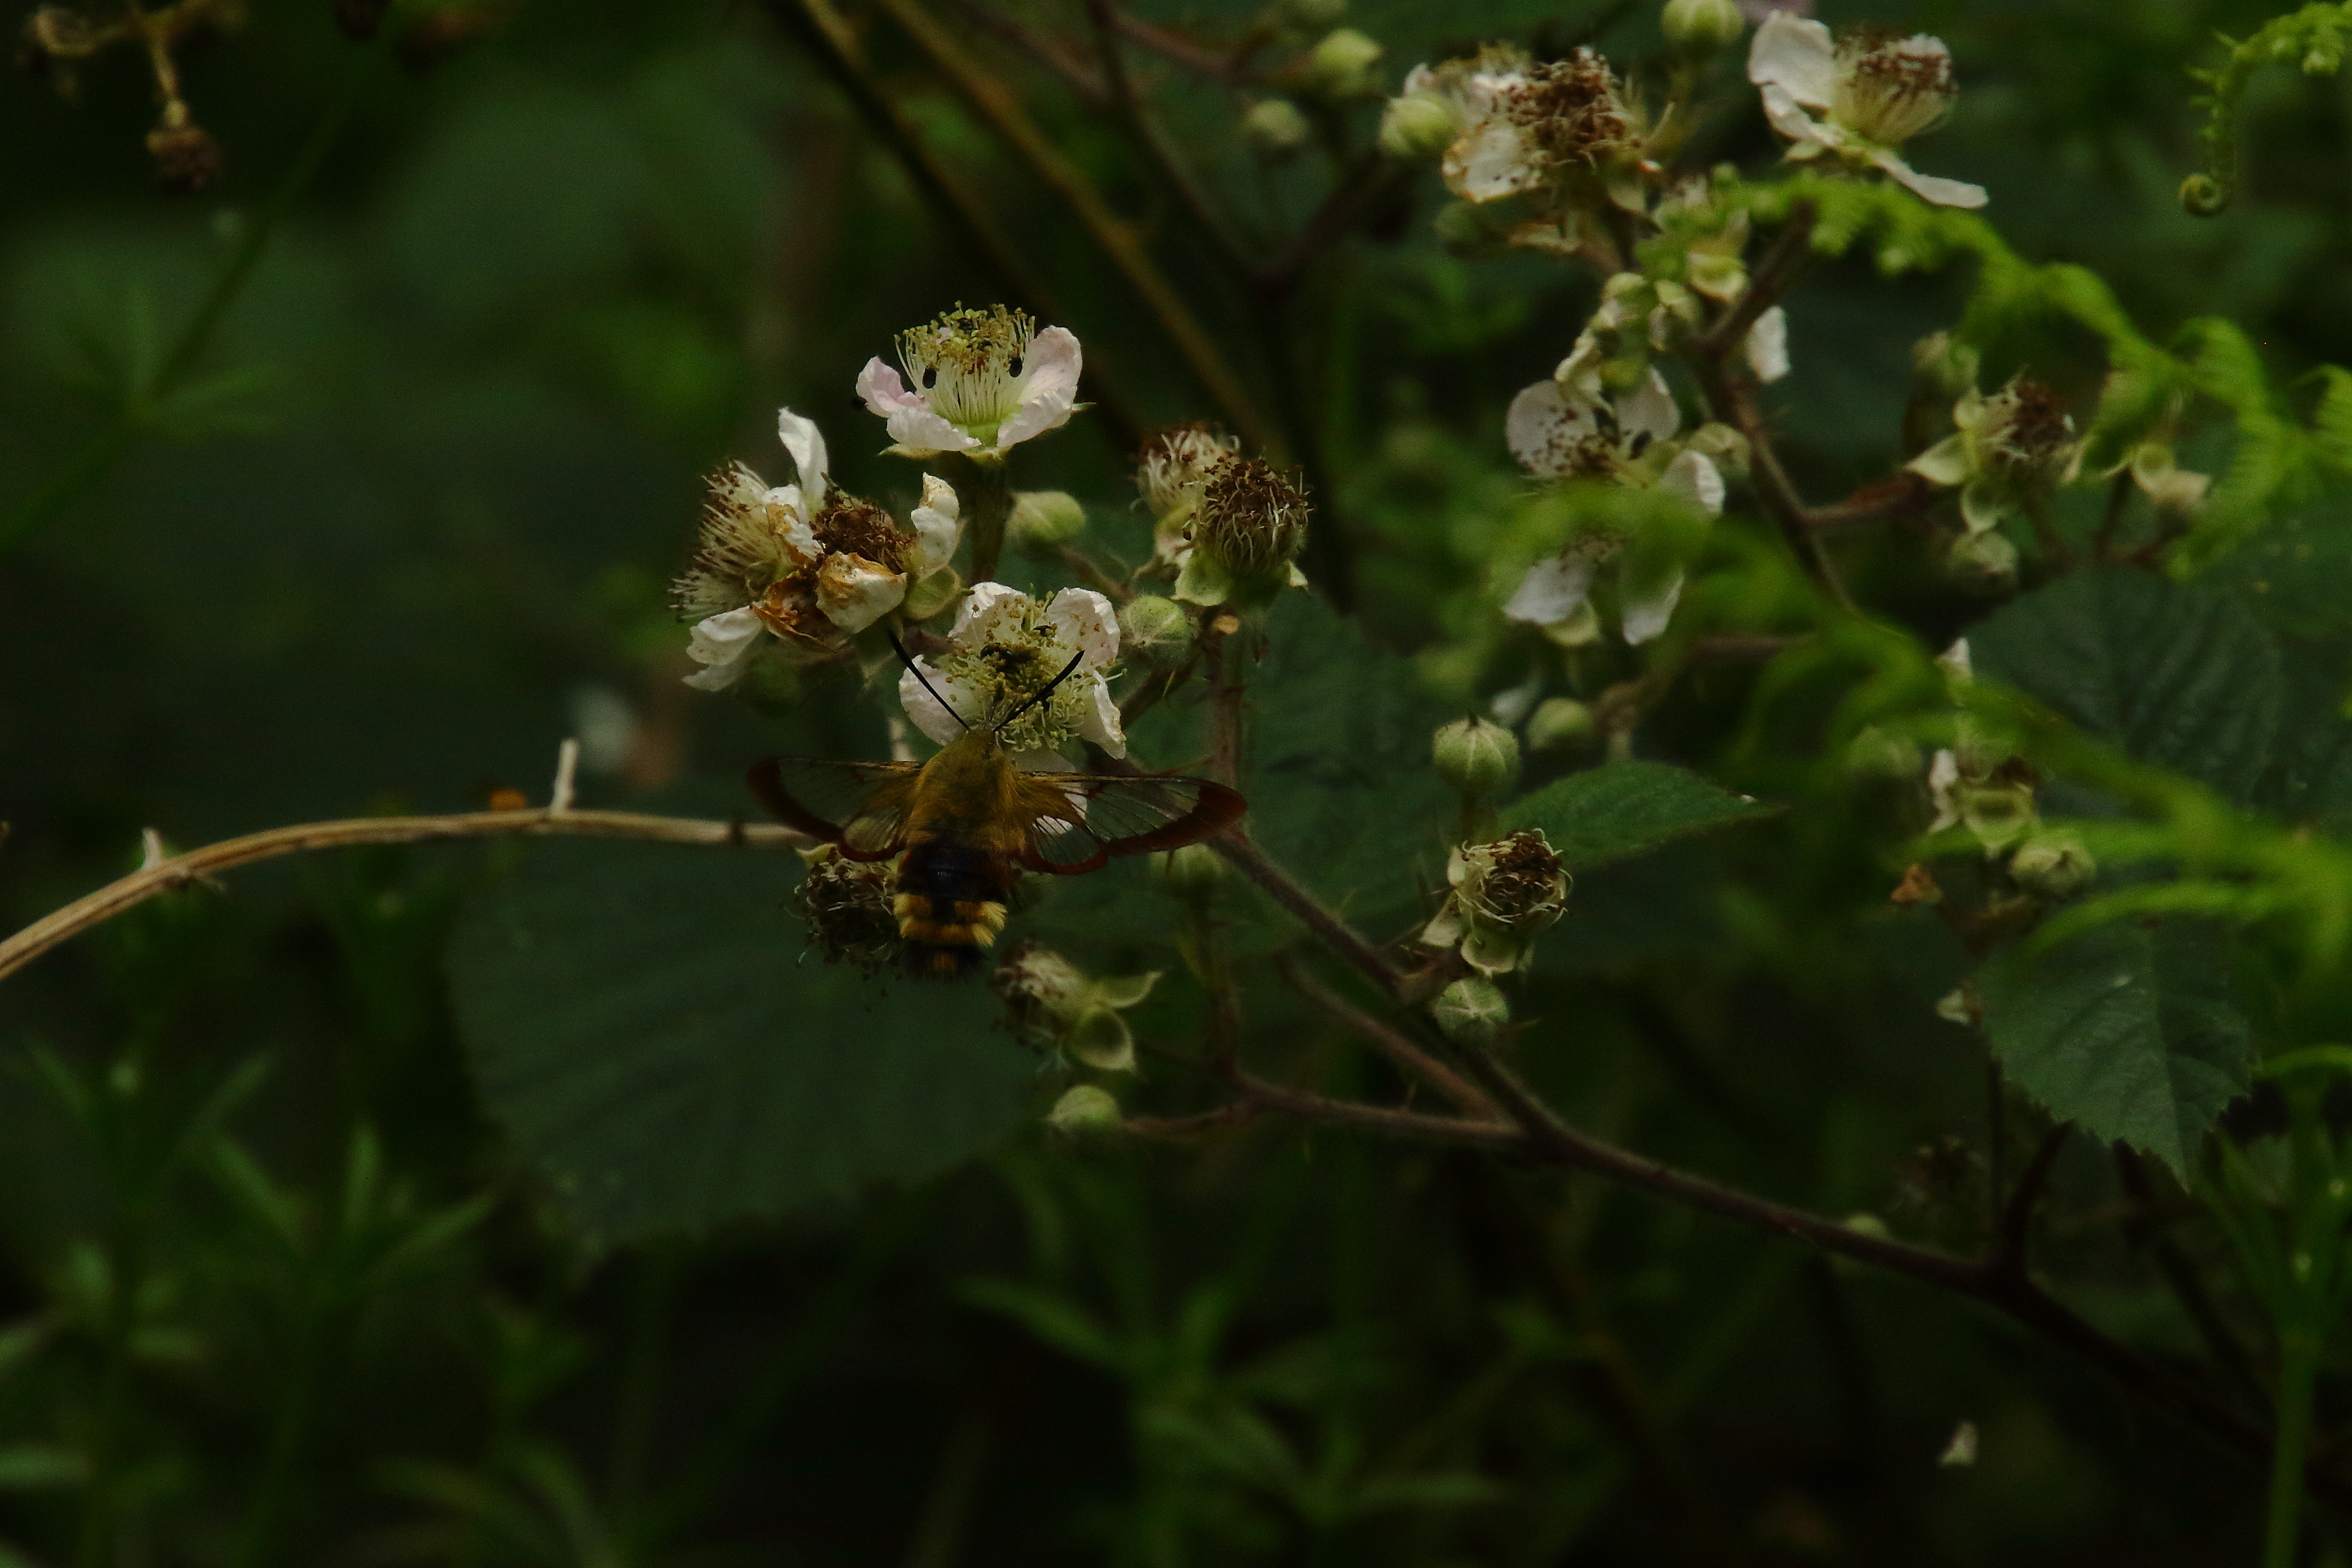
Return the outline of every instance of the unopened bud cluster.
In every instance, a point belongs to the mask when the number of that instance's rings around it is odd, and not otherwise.
[[[2055,902],[2075,895],[2095,879],[2096,863],[2080,835],[2069,829],[2047,826],[2040,820],[2035,795],[2039,772],[1988,736],[1975,721],[1964,714],[1959,718],[1954,746],[1937,751],[1929,763],[1926,783],[1936,815],[1931,833],[1960,826],[1977,840],[1988,860],[2001,862],[2019,889],[2036,899]],[[1957,696],[1974,681],[1965,638],[1941,656],[1947,680]]]

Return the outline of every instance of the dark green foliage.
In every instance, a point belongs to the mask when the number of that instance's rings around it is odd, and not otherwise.
[[[2009,1077],[2057,1117],[2076,1122],[2094,1138],[2128,1143],[2158,1158],[2186,1179],[2206,1135],[2225,1106],[2246,1092],[2252,1056],[2251,1028],[2230,999],[2228,945],[2220,933],[2188,922],[2170,922],[2153,928],[2112,924],[2064,941],[2045,952],[2020,949],[1988,964],[1976,982],[1988,1039]]]
[[[843,1202],[871,1183],[912,1181],[959,1163],[1013,1131],[1034,1066],[1008,1034],[992,1027],[993,1007],[984,989],[828,965],[807,952],[783,902],[798,867],[787,857],[720,856],[654,846],[541,846],[505,881],[478,897],[451,938],[452,994],[485,1099],[587,1235],[609,1243]]]

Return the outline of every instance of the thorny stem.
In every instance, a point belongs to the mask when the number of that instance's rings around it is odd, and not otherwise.
[[[282,856],[362,846],[519,837],[579,836],[716,847],[806,847],[807,837],[779,826],[680,818],[614,811],[558,810],[552,808],[352,819],[296,825],[255,833],[164,858],[100,888],[0,942],[0,979],[4,979],[52,948],[160,894],[209,880],[218,873]]]
[[[1108,101],[1150,168],[1216,248],[1222,260],[1234,271],[1248,276],[1254,269],[1238,237],[1185,170],[1176,152],[1152,124],[1127,69],[1119,44],[1117,9],[1109,0],[1086,0],[1086,9],[1094,36]]]
[[[1303,967],[1292,954],[1277,955],[1276,966],[1286,980],[1301,995],[1360,1038],[1377,1047],[1402,1068],[1453,1100],[1463,1111],[1487,1120],[1501,1115],[1491,1097],[1402,1033],[1352,1005]]]
[[[988,124],[1071,209],[1096,245],[1139,295],[1232,426],[1260,450],[1271,447],[1273,433],[1223,354],[1152,258],[1135,226],[1117,215],[1090,180],[1034,121],[1015,93],[972,58],[917,0],[877,0],[881,6]]]
[[[1135,590],[1106,570],[1087,553],[1075,546],[1064,545],[1059,547],[1058,559],[1076,574],[1116,603],[1123,604],[1135,597]]]
[[[146,384],[130,388],[122,409],[73,452],[42,487],[0,518],[0,554],[6,553],[63,511],[82,491],[106,473],[151,427],[161,407],[202,360],[225,316],[240,294],[274,234],[316,175],[361,101],[367,75],[376,67],[372,50],[358,62],[272,192],[243,230],[231,252]]]
[[[1227,784],[1238,784],[1244,713],[1245,650],[1237,645],[1239,622],[1231,615],[1210,605],[1202,610],[1199,640],[1212,690],[1212,729],[1215,773]]]

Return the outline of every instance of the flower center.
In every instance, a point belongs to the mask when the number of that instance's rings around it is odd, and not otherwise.
[[[1940,40],[1924,35],[1902,38],[1882,30],[1865,29],[1849,35],[1837,45],[1837,74],[1830,112],[1837,121],[1871,141],[1892,146],[1930,130],[1948,114],[1958,96],[1948,49]]]
[[[813,520],[812,531],[828,552],[857,555],[890,572],[903,572],[908,541],[892,519],[879,507],[860,499],[838,495]]]
[[[1554,163],[1580,162],[1589,165],[1626,142],[1630,128],[1613,73],[1604,58],[1587,48],[1580,48],[1570,59],[1529,68],[1523,86],[1515,87],[1505,99],[1505,113]]]
[[[999,305],[986,311],[959,306],[922,327],[902,334],[898,342],[902,364],[908,377],[920,388],[931,410],[975,439],[993,439],[998,426],[1019,407],[1026,384],[1026,352],[1034,334],[1034,325],[1025,314]]]

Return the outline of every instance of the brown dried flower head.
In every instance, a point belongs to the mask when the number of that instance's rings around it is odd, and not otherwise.
[[[1239,440],[1211,423],[1194,422],[1170,427],[1149,437],[1136,458],[1136,481],[1138,491],[1155,518],[1163,521],[1190,510],[1196,501],[1212,468],[1239,450]]]
[[[1591,167],[1630,143],[1633,131],[1618,81],[1606,58],[1586,47],[1565,60],[1533,66],[1527,70],[1525,85],[1508,93],[1503,102],[1504,112],[1555,166],[1576,163]]]
[[[803,853],[808,866],[793,900],[807,933],[808,945],[827,963],[872,971],[886,967],[897,958],[900,944],[899,927],[892,908],[893,873],[887,864],[854,861],[842,857],[832,845]]]
[[[1208,474],[1188,534],[1195,549],[1236,577],[1263,575],[1296,559],[1304,547],[1312,508],[1301,489],[1262,459],[1234,456],[1215,464]]]

